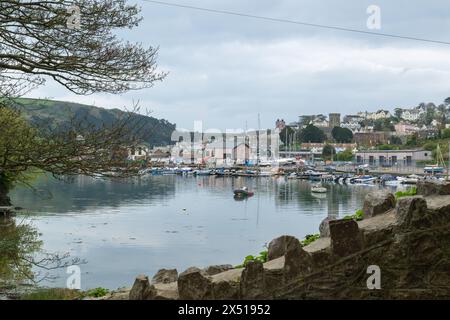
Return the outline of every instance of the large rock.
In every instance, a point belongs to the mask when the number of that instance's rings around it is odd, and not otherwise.
[[[156,290],[154,286],[150,285],[148,277],[144,275],[140,275],[136,277],[136,278],[132,288],[129,294],[129,299],[132,300],[150,300],[154,298],[156,294]]]
[[[233,266],[229,264],[224,264],[226,265],[215,265],[209,266],[204,270],[206,274],[211,276],[216,274],[221,273],[228,270],[233,269]]]
[[[271,261],[279,258],[283,256],[285,257],[284,270],[284,275],[286,279],[289,279],[297,276],[300,274],[309,273],[311,269],[312,263],[312,259],[310,255],[302,247],[300,241],[296,238],[292,236],[285,235],[274,239],[269,243],[268,254],[268,260]]]
[[[269,243],[268,250],[268,260],[270,261],[278,258],[282,256],[284,256],[286,249],[285,238],[290,236],[283,235],[274,239]]]
[[[195,267],[191,267],[179,275],[178,280],[178,284],[179,298],[182,300],[194,300],[213,299],[211,281],[209,277],[200,269]]]
[[[293,237],[286,237],[286,248],[284,270],[284,276],[286,280],[289,280],[303,274],[307,274],[312,272],[312,268],[313,264],[311,255],[303,249],[300,242],[297,238]]]
[[[239,282],[231,281],[221,281],[219,282],[213,283],[213,291],[214,299],[217,300],[230,300],[239,299],[240,287],[240,286]]]
[[[435,195],[450,195],[450,182],[442,181],[419,181],[417,184],[417,194],[420,195],[426,196]]]
[[[395,212],[398,224],[400,228],[405,229],[409,229],[412,224],[418,224],[416,223],[426,216],[427,210],[427,203],[425,199],[421,196],[415,196],[413,197],[408,197],[400,198],[397,203]]]
[[[274,239],[269,243],[268,250],[268,260],[270,261],[276,259],[285,255],[287,251],[287,247],[290,242],[294,239],[298,242],[299,240],[292,236],[286,235],[284,235]]]
[[[364,217],[368,218],[387,212],[395,207],[395,198],[393,194],[387,191],[383,190],[379,190],[374,192],[369,193],[365,198],[363,207]]]
[[[177,281],[178,279],[178,273],[176,269],[160,269],[154,276],[152,279],[151,284],[156,284],[163,283],[165,284]]]
[[[362,242],[362,238],[357,222],[353,220],[337,220],[329,222],[330,229],[331,245],[331,249],[333,253],[338,256],[343,257],[351,254],[361,250],[363,246]]]
[[[241,278],[240,285],[241,299],[262,299],[265,295],[265,283],[264,268],[262,262],[255,260],[247,263],[245,268],[242,273]]]
[[[336,217],[332,216],[328,216],[324,219],[323,219],[319,226],[320,237],[325,238],[323,237],[328,237],[330,236],[329,229],[329,221],[336,220]]]

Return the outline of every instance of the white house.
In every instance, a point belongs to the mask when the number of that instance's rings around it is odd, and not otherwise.
[[[375,112],[359,112],[357,115],[366,119],[371,120],[376,120],[389,118],[391,117],[391,113],[389,111],[385,110],[379,110]]]
[[[136,161],[141,160],[147,160],[150,152],[150,147],[149,145],[144,143],[140,143],[135,145],[128,148],[128,160]]]
[[[404,120],[412,122],[418,121],[423,113],[426,112],[421,108],[417,108],[413,109],[408,109],[402,110],[401,117]]]

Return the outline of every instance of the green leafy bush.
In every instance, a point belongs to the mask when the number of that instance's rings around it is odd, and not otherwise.
[[[417,188],[415,187],[413,187],[406,191],[399,191],[395,193],[396,200],[402,197],[411,196],[413,196],[417,194]]]
[[[346,220],[350,220],[352,219],[356,221],[360,221],[363,220],[364,216],[363,210],[360,209],[356,211],[354,215],[347,215],[342,218]]]
[[[252,255],[246,256],[242,264],[235,266],[235,268],[243,268],[251,261],[259,261],[263,263],[267,262],[268,260],[268,251],[266,250],[261,252],[260,252],[258,256],[254,256]],[[300,241],[301,246],[306,246],[320,238],[320,234],[314,234],[310,235],[306,235],[304,240]]]
[[[310,235],[306,235],[304,240],[300,241],[300,242],[302,246],[306,246],[310,244],[320,238],[320,234],[314,234]]]
[[[99,287],[97,288],[91,289],[85,292],[85,296],[92,297],[96,297],[96,298],[105,296],[106,295],[109,293],[109,290],[105,288]]]
[[[235,268],[242,268],[246,266],[250,261],[259,261],[263,263],[264,263],[268,261],[268,251],[266,250],[267,251],[263,251],[257,256],[250,255],[245,257],[244,262],[240,265],[235,266]]]

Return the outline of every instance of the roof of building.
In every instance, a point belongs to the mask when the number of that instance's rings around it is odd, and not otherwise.
[[[405,153],[422,152],[427,150],[421,149],[402,149],[404,150],[399,149],[401,150],[367,150],[357,151],[357,153]]]

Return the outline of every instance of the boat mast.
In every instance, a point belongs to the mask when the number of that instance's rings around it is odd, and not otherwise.
[[[260,156],[260,113],[258,113],[258,123],[257,140],[257,167],[259,170]]]

